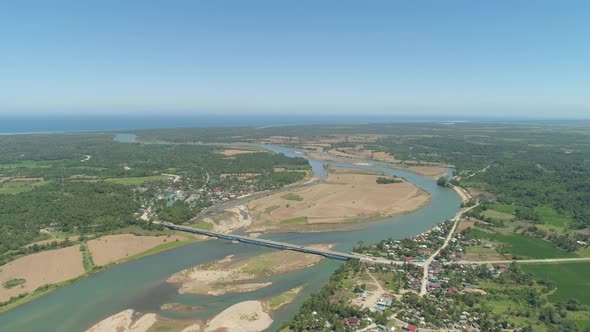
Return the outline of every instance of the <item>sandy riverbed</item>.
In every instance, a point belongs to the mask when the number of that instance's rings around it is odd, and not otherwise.
[[[56,284],[71,279],[75,278],[85,273],[82,261],[82,255],[79,245],[69,247],[60,249],[46,251],[19,258],[0,267],[0,284],[2,285],[9,280],[18,279],[24,279],[25,283],[8,289],[0,285],[0,302],[4,302],[14,296],[25,293],[29,293],[41,286],[49,284]]]
[[[380,176],[362,171],[344,168],[336,168],[330,172],[326,181],[316,185],[287,193],[280,193],[253,201],[247,204],[253,222],[249,231],[256,232],[280,229],[284,230],[296,227],[298,231],[305,231],[306,226],[317,224],[336,224],[344,222],[359,221],[394,215],[413,211],[427,203],[430,199],[430,195],[408,182],[388,184],[377,184],[376,180]]]
[[[108,264],[119,260],[145,251],[164,243],[169,242],[186,240],[186,238],[181,236],[137,236],[129,234],[114,235],[104,236],[87,242],[87,244],[95,264],[99,266]]]
[[[228,293],[248,292],[269,286],[273,283],[267,280],[252,280],[272,276],[310,267],[320,262],[323,258],[319,256],[290,251],[274,251],[239,261],[232,255],[213,263],[205,264],[180,271],[169,278],[168,282],[180,284],[179,293],[203,294],[216,296]],[[317,247],[327,249],[332,247],[327,245],[316,246]]]
[[[244,301],[231,306],[213,318],[206,326],[204,330],[206,332],[215,332],[219,331],[230,332],[256,332],[265,330],[271,325],[273,321],[269,314],[263,310],[262,302],[258,301]]]

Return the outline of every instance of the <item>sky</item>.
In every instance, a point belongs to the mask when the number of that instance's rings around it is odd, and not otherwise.
[[[187,115],[210,114],[349,114],[454,115],[477,114],[482,116],[569,117],[590,118],[590,1],[502,1],[389,0],[385,1],[276,0],[270,1],[248,0],[175,1],[139,0],[114,1],[8,0],[0,2],[0,116],[31,114],[182,114]]]

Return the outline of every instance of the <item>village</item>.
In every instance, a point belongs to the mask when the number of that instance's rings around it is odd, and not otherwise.
[[[170,175],[169,179],[147,182],[135,189],[136,199],[140,204],[141,208],[133,216],[147,221],[161,219],[160,214],[165,213],[166,218],[171,216],[166,211],[174,207],[188,209],[194,214],[212,206],[248,196],[256,192],[275,189],[277,186],[266,181],[259,181],[259,174],[247,174],[243,175],[229,174],[222,174],[217,177],[207,175],[207,179],[197,179],[175,175]],[[175,222],[183,222],[187,220],[174,219]]]
[[[477,298],[487,293],[477,285],[484,284],[514,282],[515,274],[521,273],[504,264],[461,264],[461,256],[467,246],[479,246],[483,248],[490,245],[477,239],[467,239],[460,233],[451,235],[449,244],[429,263],[425,283],[425,294],[421,290],[423,279],[423,267],[429,257],[443,244],[455,221],[449,220],[428,231],[411,238],[400,240],[385,240],[373,245],[365,246],[361,243],[355,247],[354,251],[372,258],[381,257],[404,263],[400,265],[387,265],[363,263],[358,273],[349,273],[345,284],[346,291],[340,294],[340,298],[347,298],[348,305],[360,309],[359,315],[344,318],[341,323],[348,331],[460,331],[467,330],[478,331],[496,328],[503,329],[512,329],[511,325],[488,311],[483,311],[477,304]]]

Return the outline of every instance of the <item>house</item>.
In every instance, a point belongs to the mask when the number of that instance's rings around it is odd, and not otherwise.
[[[409,256],[405,258],[405,262],[411,262],[412,260],[412,258],[413,257]]]
[[[498,264],[497,268],[500,270],[506,270],[507,268],[508,267],[504,264]]]
[[[356,317],[351,317],[347,318],[342,321],[345,326],[357,326],[359,324],[360,320],[355,316]]]
[[[418,327],[414,325],[406,323],[401,327],[404,329],[404,330],[414,332],[418,331]]]
[[[493,247],[493,245],[489,243],[488,243],[483,246],[483,247],[487,249],[492,249]]]

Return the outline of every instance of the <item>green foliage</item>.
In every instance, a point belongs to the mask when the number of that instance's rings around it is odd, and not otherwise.
[[[402,180],[396,177],[392,178],[388,177],[379,177],[376,179],[376,183],[379,184],[386,184],[401,183],[402,181]]]
[[[445,187],[449,186],[449,185],[448,181],[446,177],[440,177],[439,179],[438,177],[437,184],[438,186]]]
[[[282,199],[296,201],[303,201],[304,198],[301,196],[297,194],[293,193],[291,193],[281,196]]]
[[[24,279],[10,279],[3,283],[3,287],[7,289],[9,289],[26,283],[26,280]]]

